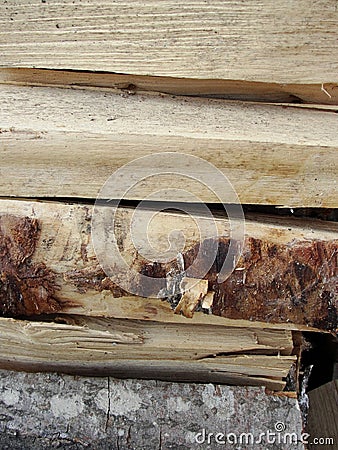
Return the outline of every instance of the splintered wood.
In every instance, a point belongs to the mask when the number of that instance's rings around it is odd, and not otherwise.
[[[87,318],[75,316],[55,317],[54,322],[37,322],[0,318],[0,363],[3,368],[33,371],[53,370],[93,375],[113,374],[126,377],[137,376],[167,380],[186,381],[193,380],[244,385],[265,385],[268,389],[281,390],[285,387],[285,379],[296,360],[296,355],[291,356],[293,345],[291,331],[236,328],[217,326],[170,324],[163,325],[153,322]]]
[[[205,308],[206,307],[205,298],[208,293],[208,280],[200,280],[192,278],[184,278],[181,283],[181,287],[183,292],[182,296],[178,304],[175,309],[175,313],[181,313],[185,316],[189,318],[193,317],[194,312],[201,301]],[[213,297],[212,293],[208,294]]]

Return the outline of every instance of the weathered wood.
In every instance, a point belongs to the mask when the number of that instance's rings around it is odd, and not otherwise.
[[[127,2],[122,0],[103,5],[96,0],[83,2],[68,0],[61,2],[53,1],[35,3],[25,0],[18,4],[16,0],[11,0],[1,5],[0,13],[1,19],[0,50],[2,67],[23,67],[89,70],[131,74],[210,79],[243,80],[282,83],[337,83],[338,68],[336,55],[338,51],[336,31],[338,20],[335,0],[323,0],[312,2],[305,0],[294,0],[276,5],[275,1],[269,0],[240,3],[234,0],[205,2],[191,0],[183,5],[172,0],[168,1]]]
[[[248,329],[196,324],[163,324],[147,321],[134,321],[118,319],[91,318],[77,315],[73,316],[64,315],[55,317],[53,321],[44,322],[28,321],[23,321],[7,318],[0,318],[2,334],[1,339],[4,346],[8,349],[15,340],[27,341],[27,345],[35,344],[35,355],[48,349],[51,341],[55,343],[55,354],[71,360],[71,352],[94,349],[98,351],[98,357],[105,358],[104,351],[109,351],[109,357],[120,359],[145,359],[151,355],[153,359],[182,359],[197,360],[215,357],[219,354],[223,355],[249,352],[261,354],[280,354],[286,356],[290,356],[293,350],[293,344],[291,331],[283,330],[267,330],[256,328]],[[69,354],[62,353],[69,348]]]
[[[16,68],[0,68],[0,83],[22,85],[65,87],[76,89],[91,89],[100,88],[105,90],[118,89],[128,94],[140,93],[150,91],[177,95],[194,96],[206,96],[234,100],[239,100],[255,102],[269,102],[287,104],[303,108],[312,107],[337,110],[338,100],[338,93],[337,84],[333,83],[317,84],[284,84],[265,82],[237,81],[218,79],[203,79],[167,77],[94,72]]]
[[[55,371],[78,374],[97,375],[110,375],[122,377],[154,378],[166,380],[216,382],[240,385],[262,385],[274,390],[282,390],[285,385],[285,379],[296,360],[296,356],[290,356],[293,347],[291,332],[219,327],[196,325],[167,325],[108,319],[93,319],[75,316],[58,318],[56,322],[34,322],[0,318],[0,364],[1,368],[44,371]]]
[[[113,378],[73,377],[65,375],[20,373],[0,371],[0,442],[1,448],[42,450],[55,447],[72,449],[125,450],[132,448],[148,450],[174,448],[185,450],[209,446],[206,441],[197,445],[196,435],[205,429],[207,435],[213,432],[211,448],[224,447],[215,443],[216,433],[233,433],[239,449],[249,447],[242,433],[252,433],[255,443],[263,433],[275,433],[275,423],[284,423],[288,433],[296,432],[300,440],[302,429],[302,421],[297,399],[266,395],[263,388],[234,387],[206,384],[169,383],[160,381],[118,380]],[[298,450],[305,449],[299,441],[291,447]]]
[[[117,169],[138,157],[165,151],[178,152],[198,156],[210,162],[226,175],[236,191],[242,203],[286,206],[291,207],[337,207],[336,168],[338,141],[337,133],[338,117],[334,111],[304,110],[267,105],[244,104],[220,100],[176,98],[162,96],[117,94],[91,91],[2,85],[0,89],[1,110],[0,115],[0,154],[2,159],[0,169],[0,191],[2,196],[27,197],[66,197],[95,198],[108,177]],[[170,179],[158,177],[156,184],[158,188],[171,187],[192,192],[200,202],[220,202],[219,198],[206,186],[197,181],[173,175]],[[124,196],[128,199],[143,199],[153,192],[153,181],[144,180]],[[217,183],[217,191],[221,193],[225,186],[223,181]],[[154,162],[153,173],[164,171]],[[175,199],[186,201],[186,195],[179,197],[179,191]],[[137,174],[140,179],[144,175],[141,168]],[[161,199],[168,200],[165,191]]]
[[[170,304],[158,298],[159,292],[147,292],[148,298],[133,296],[105,274],[99,265],[91,240],[91,207],[87,205],[7,200],[0,201],[1,312],[6,315],[26,315],[61,312],[181,323],[234,324],[224,319],[246,319],[245,325],[241,320],[239,326],[253,326],[253,321],[261,322],[260,326],[293,329],[308,329],[312,327],[334,331],[337,326],[336,272],[337,268],[337,224],[328,222],[312,221],[310,227],[308,222],[295,219],[272,219],[261,222],[253,217],[246,220],[246,235],[243,252],[237,268],[225,282],[218,284],[215,277],[227,252],[228,222],[223,218],[216,218],[215,222],[220,236],[217,261],[205,275],[209,283],[209,291],[214,293],[211,314],[196,313],[192,320],[175,314]],[[159,246],[167,246],[167,238],[172,230],[181,230],[186,239],[182,253],[187,268],[194,259],[199,245],[209,246],[212,240],[200,243],[199,227],[203,228],[210,219],[202,216],[193,218],[187,215],[161,212],[154,217],[147,231]],[[116,217],[116,238],[119,242],[120,252],[137,272],[147,273],[149,277],[162,277],[165,284],[167,274],[176,262],[160,263],[147,261],[147,234],[140,231],[140,240],[138,246],[133,245],[130,224],[135,210],[128,208],[119,208]],[[134,222],[136,229],[144,230],[142,223]],[[122,272],[121,277],[128,280],[128,273]],[[137,277],[129,281],[137,284]]]
[[[309,411],[307,427],[307,431],[310,435],[309,441],[311,445],[308,447],[312,450],[319,448],[329,450],[337,446],[338,440],[338,380],[333,380],[333,381],[317,388],[309,392]]]

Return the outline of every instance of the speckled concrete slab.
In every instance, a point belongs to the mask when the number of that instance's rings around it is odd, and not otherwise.
[[[249,448],[270,449],[304,449],[302,442],[290,444],[288,434],[296,433],[298,442],[302,432],[301,414],[296,399],[266,395],[263,388],[224,386],[208,384],[185,384],[156,381],[130,380],[120,380],[112,378],[77,377],[65,375],[42,373],[36,374],[0,371],[0,449],[31,449],[61,448],[74,449],[190,449],[194,448],[207,449],[220,448],[245,449]]]

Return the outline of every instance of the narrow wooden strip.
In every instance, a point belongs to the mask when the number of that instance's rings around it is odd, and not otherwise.
[[[95,198],[110,175],[123,165],[139,157],[165,151],[194,155],[206,160],[221,170],[232,184],[241,202],[247,204],[277,205],[291,207],[337,207],[336,164],[338,144],[337,132],[338,116],[333,112],[287,108],[269,105],[230,103],[221,100],[176,98],[144,95],[121,95],[110,93],[49,88],[1,85],[0,90],[1,111],[0,116],[0,153],[2,161],[0,168],[0,192],[2,196],[27,197],[66,197]],[[224,180],[213,187],[213,177],[207,186],[198,181],[200,169],[196,167],[196,181],[176,174],[171,177],[157,176],[155,185],[159,189],[176,187],[176,200],[186,201],[186,191],[192,192],[199,202],[221,202],[209,187],[219,192],[224,191]],[[136,176],[143,181],[125,195],[125,199],[144,199],[155,190],[153,178],[144,181],[145,174],[141,167]],[[164,172],[161,165],[154,162],[153,174]],[[157,200],[167,200],[168,196],[164,190]],[[177,167],[169,170],[174,174]]]
[[[331,382],[317,388],[313,390],[309,391],[309,412],[307,426],[307,431],[310,435],[309,442],[311,442],[310,449],[315,450],[320,444],[320,447],[326,450],[332,449],[337,445],[338,439],[338,380],[336,379]]]
[[[220,369],[216,362],[214,365],[203,362],[177,362],[170,360],[147,360],[147,362],[141,361],[115,360],[109,363],[103,362],[94,364],[90,362],[78,363],[71,365],[69,361],[54,361],[48,358],[44,359],[37,359],[33,360],[27,356],[17,357],[10,355],[3,358],[0,352],[0,365],[2,369],[13,370],[18,370],[28,372],[56,372],[76,375],[95,376],[111,376],[121,378],[136,378],[168,381],[185,382],[212,383],[227,384],[239,386],[263,386],[274,391],[280,391],[284,389],[285,385],[285,381],[266,377],[259,377],[227,371],[226,368]]]
[[[173,0],[165,1],[127,2],[123,0],[103,4],[97,0],[90,0],[84,3],[70,0],[33,3],[27,0],[12,0],[0,6],[1,27],[0,40],[1,67],[23,67],[91,70],[132,74],[209,79],[243,80],[279,83],[337,83],[337,19],[336,2],[332,0],[322,0],[310,3],[306,0],[294,0],[276,5],[275,1],[270,0],[246,2],[216,0],[212,2],[190,0],[182,5]]]
[[[244,81],[237,81],[218,79],[204,79],[168,77],[94,72],[16,68],[0,68],[0,83],[31,86],[50,86],[75,89],[98,89],[107,91],[119,89],[123,93],[135,94],[150,91],[176,95],[195,96],[207,96],[221,98],[229,100],[238,100],[254,102],[269,102],[285,104],[305,108],[307,107],[336,110],[338,103],[338,85],[334,83],[316,84],[296,84]]]

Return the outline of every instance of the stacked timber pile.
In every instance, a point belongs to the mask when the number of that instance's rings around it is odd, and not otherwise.
[[[175,1],[133,3],[121,1],[102,5],[96,0],[30,3],[19,9],[13,0],[0,6],[2,29],[0,36],[0,197],[0,367],[31,371],[52,370],[69,373],[264,386],[270,390],[295,395],[304,366],[302,352],[310,353],[309,342],[334,342],[337,323],[337,225],[335,221],[338,136],[338,105],[337,14],[334,2],[327,0],[311,4],[305,0],[279,5],[271,1],[244,3],[190,1],[179,7]],[[111,242],[101,233],[104,250],[97,252],[95,227],[97,196],[111,207],[114,241],[128,266],[128,272],[115,265],[110,274],[102,263],[102,251],[109,257]],[[231,221],[211,187],[226,197],[228,188],[208,171],[209,163],[228,179],[245,211],[244,239],[233,239]],[[101,190],[109,176],[137,158],[152,156],[133,174],[138,182],[131,190],[122,176],[119,182],[125,194],[121,205],[119,195],[104,196]],[[169,261],[150,256],[147,239],[165,252],[176,229],[184,236],[184,244]],[[229,276],[219,282],[219,275],[235,242],[238,250]],[[184,168],[165,164],[173,154],[188,156]],[[157,289],[144,289],[142,275],[153,280]],[[200,229],[215,226],[216,234],[201,236]],[[139,240],[135,243],[132,231],[136,228]],[[200,203],[213,213],[206,214]],[[214,254],[211,264],[205,262]]]

